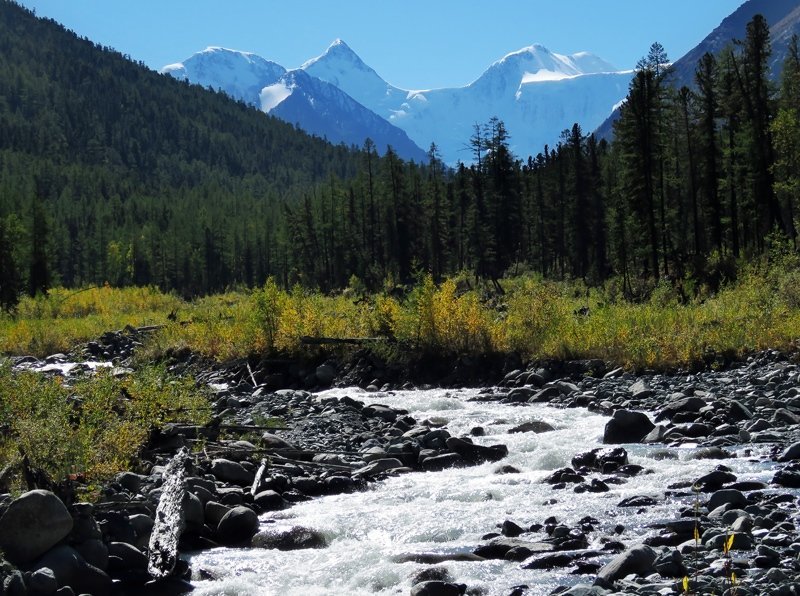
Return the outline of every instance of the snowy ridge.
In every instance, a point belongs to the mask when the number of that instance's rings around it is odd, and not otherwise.
[[[515,153],[522,158],[541,152],[545,144],[556,145],[562,131],[577,121],[587,133],[597,127],[626,95],[632,71],[620,71],[601,58],[585,51],[563,56],[537,44],[510,53],[493,63],[473,82],[463,87],[422,90],[404,90],[389,84],[341,39],[336,39],[321,55],[304,63],[299,69],[288,71],[281,66],[252,54],[219,48],[209,48],[180,63],[163,67],[162,72],[206,86],[217,88],[290,122],[298,122],[306,131],[322,135],[336,142],[360,145],[368,135],[380,148],[390,144],[401,156],[425,159],[421,149],[435,142],[445,162],[453,164],[472,158],[465,148],[476,124],[483,124],[495,115],[506,123]]]
[[[163,67],[160,72],[190,82],[222,91],[235,99],[243,101],[293,124],[297,123],[307,132],[327,139],[332,142],[361,146],[367,137],[372,139],[379,151],[384,152],[389,145],[403,158],[423,161],[426,154],[408,138],[407,134],[359,103],[336,86],[297,70],[288,71],[282,66],[251,53],[217,47],[209,47],[184,61]]]
[[[546,143],[553,145],[558,141],[561,131],[577,121],[587,131],[592,130],[610,114],[614,106],[625,97],[632,72],[618,70],[605,60],[587,52],[564,55],[552,52],[538,43],[508,54],[490,65],[475,81],[463,87],[426,90],[404,90],[390,85],[368,66],[342,40],[336,40],[322,55],[305,63],[302,68],[310,74],[337,86],[361,103],[405,131],[418,146],[427,147],[435,141],[445,162],[469,161],[471,157],[465,147],[476,123],[485,123],[494,115],[503,120],[511,136],[515,151],[522,157],[540,152]]]

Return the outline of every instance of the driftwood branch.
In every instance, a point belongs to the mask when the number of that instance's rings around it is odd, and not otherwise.
[[[309,336],[301,336],[300,339],[301,344],[308,345],[357,345],[367,343],[387,342],[391,340],[386,337],[374,337],[352,338],[313,337]]]

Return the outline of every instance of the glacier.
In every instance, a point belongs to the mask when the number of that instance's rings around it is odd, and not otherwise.
[[[435,143],[443,160],[451,165],[472,160],[468,142],[477,125],[486,124],[493,116],[503,120],[509,133],[512,152],[523,159],[559,142],[562,132],[577,122],[587,132],[593,130],[606,119],[626,96],[633,71],[621,71],[601,58],[586,51],[564,56],[537,44],[510,53],[493,63],[474,81],[462,87],[430,89],[404,89],[391,85],[369,66],[342,39],[336,39],[322,54],[291,70],[250,53],[211,47],[180,63],[165,66],[161,72],[220,90],[274,115],[299,124],[303,129],[334,141],[360,146],[368,135],[382,151],[390,144],[403,157],[425,160],[423,149]]]

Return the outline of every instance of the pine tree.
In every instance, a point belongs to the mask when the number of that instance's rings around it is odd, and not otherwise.
[[[742,52],[741,61],[733,56],[734,73],[743,102],[747,134],[744,142],[751,161],[752,196],[760,223],[760,229],[755,230],[753,236],[760,249],[763,244],[763,237],[776,225],[784,232],[789,232],[784,222],[773,188],[772,167],[774,156],[770,128],[773,112],[773,102],[768,63],[771,52],[769,27],[763,16],[756,14],[747,26],[746,39],[742,43]]]
[[[48,247],[50,240],[49,227],[41,200],[37,196],[34,200],[32,206],[30,232],[30,247],[31,245],[28,281],[28,293],[32,298],[38,294],[47,294],[50,288],[51,280],[50,264],[48,254]]]
[[[788,228],[788,233],[796,249],[798,245],[797,238],[796,210],[795,206],[800,189],[800,49],[798,45],[798,36],[794,35],[791,39],[783,66],[778,113],[771,126],[776,158],[773,168],[775,180],[775,192],[781,202]]]
[[[702,197],[702,202],[707,212],[711,235],[711,243],[715,250],[721,251],[723,240],[722,210],[719,197],[720,157],[720,150],[718,138],[717,121],[720,110],[718,99],[718,63],[712,54],[707,53],[700,59],[695,75],[697,94],[698,126],[698,190]]]
[[[20,273],[14,256],[13,243],[9,226],[5,220],[0,219],[0,308],[9,311],[13,310],[19,302],[19,297],[21,286]]]

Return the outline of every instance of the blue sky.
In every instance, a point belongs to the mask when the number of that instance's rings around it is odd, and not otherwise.
[[[290,68],[322,53],[334,38],[341,38],[388,82],[403,88],[424,88],[465,85],[478,77],[489,64],[510,52],[537,42],[560,54],[589,50],[620,68],[632,68],[654,40],[662,43],[673,60],[690,50],[744,0],[673,0],[657,3],[646,0],[520,0],[492,2],[467,0],[285,0],[81,0],[21,0],[22,5],[35,9],[38,15],[52,18],[81,35],[116,49],[155,69],[184,59],[210,45],[250,51]]]

